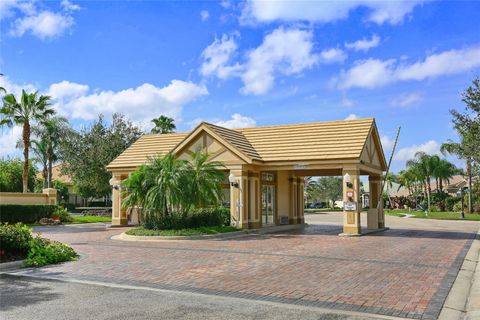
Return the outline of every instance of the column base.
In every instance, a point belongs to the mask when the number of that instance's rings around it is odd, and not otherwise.
[[[113,218],[112,221],[112,226],[127,226],[128,224],[128,219],[126,218]]]
[[[305,221],[304,217],[300,217],[298,218],[297,219],[297,224],[301,224],[305,223]]]
[[[360,235],[361,233],[361,227],[359,226],[343,226],[343,234],[346,235]]]
[[[263,226],[262,225],[260,221],[255,221],[257,222],[249,222],[248,225],[248,229],[259,229]]]

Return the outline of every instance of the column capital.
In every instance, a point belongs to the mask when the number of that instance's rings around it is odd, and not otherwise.
[[[369,174],[369,181],[373,182],[377,182],[382,181],[382,175],[378,174]]]

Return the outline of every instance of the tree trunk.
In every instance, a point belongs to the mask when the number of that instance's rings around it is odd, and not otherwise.
[[[30,133],[30,125],[28,121],[26,121],[23,125],[23,137],[24,149],[23,153],[24,157],[24,163],[22,179],[23,185],[23,193],[27,193],[28,191],[28,182],[29,160],[29,155]]]
[[[52,188],[52,176],[53,158],[53,149],[51,145],[52,144],[49,144],[47,153],[48,155],[48,179],[47,188]]]
[[[443,192],[443,179],[440,178],[439,183],[439,189],[442,194]]]
[[[43,183],[43,188],[47,188],[48,171],[47,163],[45,163],[43,164],[42,175],[44,180]]]
[[[473,213],[473,209],[472,192],[472,178],[471,161],[469,158],[467,161],[466,168],[468,179],[468,202],[468,211],[469,213]]]

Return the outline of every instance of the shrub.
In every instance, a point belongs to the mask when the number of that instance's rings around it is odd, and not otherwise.
[[[192,228],[228,225],[230,225],[230,214],[229,209],[221,207],[214,208],[209,208],[195,209],[185,215],[175,214],[159,218],[155,215],[147,215],[147,220],[143,214],[142,225],[147,229],[152,229],[156,230],[167,229],[177,229]]]
[[[17,257],[22,258],[26,256],[29,250],[32,237],[30,228],[20,223],[14,225],[8,224],[0,224],[0,234],[1,256],[3,261],[3,257]]]
[[[50,218],[53,214],[57,207],[56,205],[32,205],[10,204],[0,204],[0,222],[17,223],[17,222],[28,223],[33,223],[40,220],[42,218]]]
[[[24,265],[30,267],[40,267],[49,264],[53,264],[62,262],[71,261],[77,258],[76,252],[69,246],[60,242],[38,237],[31,239],[30,244],[30,250],[26,259]]]
[[[447,197],[445,200],[445,210],[448,211],[452,211],[456,203],[459,203],[459,199],[454,197]]]
[[[453,211],[458,212],[462,211],[461,210],[461,202],[459,201],[460,202],[456,202],[453,207]]]
[[[57,216],[60,220],[62,222],[73,222],[73,217],[71,217],[68,211],[62,207],[59,207],[54,211],[53,216]]]
[[[440,207],[437,205],[431,205],[430,207],[430,211],[433,212],[438,212],[442,211]]]

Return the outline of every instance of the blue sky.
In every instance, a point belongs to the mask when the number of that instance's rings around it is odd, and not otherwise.
[[[150,119],[164,113],[175,118],[179,131],[186,131],[202,120],[233,127],[311,122],[360,117],[375,117],[381,133],[384,148],[389,155],[397,126],[403,127],[393,167],[394,172],[402,169],[406,160],[419,150],[438,154],[440,142],[457,137],[451,127],[449,109],[463,107],[459,95],[480,72],[480,31],[478,25],[479,1],[394,1],[384,2],[368,0],[340,1],[149,1],[28,1],[3,0],[0,4],[0,72],[6,75],[0,81],[9,91],[18,93],[21,87],[51,95],[55,108],[77,128],[92,121],[99,112],[107,116],[119,111],[147,128]],[[3,129],[0,138],[1,155],[18,155],[14,141],[19,137],[20,129]]]

